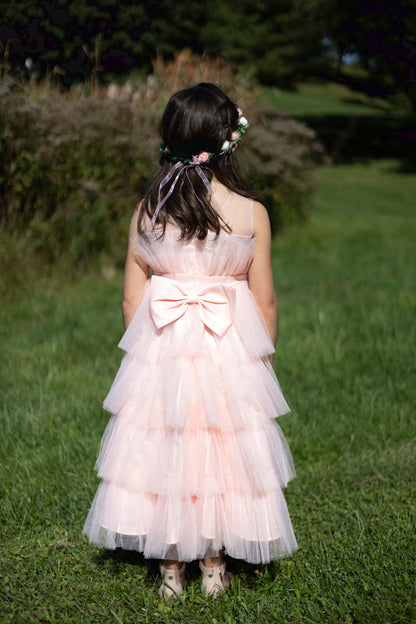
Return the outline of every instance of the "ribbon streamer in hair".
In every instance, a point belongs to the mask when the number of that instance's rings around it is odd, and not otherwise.
[[[181,162],[177,162],[161,182],[159,186],[158,195],[158,202],[154,213],[151,222],[152,227],[154,227],[159,213],[161,209],[173,192],[180,176],[185,172],[188,174],[188,168],[194,168],[205,186],[209,194],[212,195],[212,189],[209,180],[203,172],[200,166],[199,157],[194,155],[192,158],[192,163],[186,165]],[[162,198],[162,190],[172,179],[175,175],[176,172],[176,175],[166,195]],[[199,202],[202,203],[194,189],[193,189],[196,197]]]

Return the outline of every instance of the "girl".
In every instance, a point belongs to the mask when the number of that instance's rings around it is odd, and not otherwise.
[[[123,315],[126,331],[119,345],[126,353],[103,407],[113,415],[106,429],[96,467],[101,481],[83,530],[92,541],[111,549],[118,547],[143,552],[145,557],[162,559],[159,595],[167,601],[183,593],[185,562],[201,558],[202,592],[215,596],[230,584],[221,553],[257,564],[290,554],[297,548],[282,490],[295,475],[290,453],[275,417],[289,411],[271,366],[277,335],[277,306],[271,270],[271,235],[267,211],[242,185],[235,163],[235,149],[248,124],[240,109],[216,86],[205,83],[173,94],[161,119],[160,130],[162,138],[160,168],[132,220],[124,278]]]

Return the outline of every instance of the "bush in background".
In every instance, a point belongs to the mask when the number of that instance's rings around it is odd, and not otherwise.
[[[63,260],[66,266],[73,266],[101,255],[120,266],[123,262],[128,224],[133,210],[157,164],[159,143],[158,126],[161,111],[172,92],[200,81],[216,82],[237,102],[243,106],[252,124],[246,136],[245,158],[255,190],[270,210],[273,230],[288,222],[304,217],[308,198],[313,190],[312,174],[314,162],[320,151],[313,132],[271,108],[255,108],[255,90],[233,75],[230,69],[220,61],[206,59],[184,52],[171,63],[155,62],[153,75],[137,85],[111,86],[97,95],[85,97],[74,89],[72,93],[64,95],[40,88],[26,90],[5,82],[0,83],[0,219],[1,226],[0,249],[2,256],[10,256],[12,243],[4,238],[10,235],[45,264]],[[10,270],[10,264],[3,259],[0,268]]]
[[[73,262],[83,260],[98,252],[109,251],[119,228],[120,217],[131,212],[151,173],[150,153],[156,151],[155,120],[153,111],[138,109],[123,101],[110,102],[94,97],[74,99],[55,94],[35,100],[21,91],[14,92],[4,86],[0,99],[1,131],[1,184],[3,191],[0,201],[0,214],[2,225],[8,231],[20,231],[34,250],[47,260],[55,260],[64,252]]]
[[[253,112],[252,124],[246,136],[245,162],[252,179],[252,185],[260,198],[268,208],[273,232],[277,231],[286,224],[302,221],[306,217],[309,204],[316,182],[314,174],[316,163],[323,160],[323,149],[316,137],[314,131],[295,121],[286,114],[278,111],[270,106],[264,105],[256,108]]]

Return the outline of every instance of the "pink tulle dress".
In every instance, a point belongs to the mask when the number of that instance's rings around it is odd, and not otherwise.
[[[119,345],[126,352],[103,407],[112,415],[103,437],[96,468],[101,480],[84,527],[90,541],[111,549],[118,547],[144,552],[144,557],[188,561],[217,555],[222,548],[232,557],[255,563],[265,563],[293,552],[297,546],[282,490],[295,475],[288,445],[274,418],[289,411],[268,358],[274,349],[248,285],[247,275],[256,244],[252,234],[252,201],[233,194],[223,215],[232,226],[232,233],[209,234],[205,240],[179,240],[179,229],[168,228],[163,240],[150,233],[147,239],[137,236],[135,242],[139,253],[154,273],[147,283],[144,297]]]

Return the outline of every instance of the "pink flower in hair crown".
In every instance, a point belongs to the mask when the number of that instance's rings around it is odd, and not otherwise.
[[[204,163],[208,162],[209,158],[210,157],[208,152],[201,152],[197,157],[199,163]]]
[[[200,154],[192,156],[192,160],[189,164],[196,165],[203,164],[209,161],[210,155],[208,152],[201,152]]]

